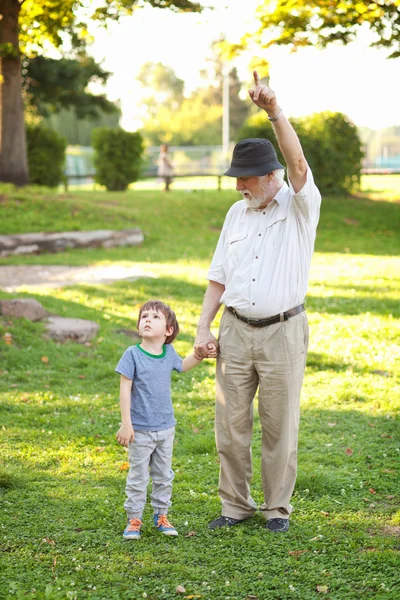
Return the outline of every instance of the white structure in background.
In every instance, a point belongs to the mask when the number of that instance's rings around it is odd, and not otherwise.
[[[228,169],[229,163],[230,135],[230,113],[229,98],[230,94],[229,75],[229,65],[225,62],[223,66],[223,96],[222,100],[223,108],[222,136],[222,148],[223,160],[225,161],[224,170]]]

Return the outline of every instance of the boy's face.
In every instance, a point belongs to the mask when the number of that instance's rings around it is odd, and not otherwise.
[[[161,312],[151,309],[142,312],[138,327],[139,335],[143,338],[159,340],[164,343],[166,338],[172,333],[172,328],[167,328],[165,315]]]

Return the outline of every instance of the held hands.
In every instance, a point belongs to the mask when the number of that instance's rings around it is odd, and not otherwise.
[[[255,69],[253,73],[255,89],[249,89],[249,95],[253,102],[260,108],[266,110],[269,116],[274,117],[280,110],[276,98],[275,92],[270,88],[266,85],[261,84],[260,79],[258,73]]]
[[[129,443],[134,441],[134,431],[132,425],[127,424],[129,425],[122,425],[118,431],[116,435],[116,438],[119,444],[123,446],[128,447]]]
[[[215,358],[217,357],[219,345],[215,337],[208,330],[203,332],[199,332],[196,338],[194,348],[194,354],[197,360],[202,360],[206,358]]]

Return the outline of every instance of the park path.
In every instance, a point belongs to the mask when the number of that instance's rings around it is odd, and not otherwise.
[[[140,277],[150,277],[149,273],[142,271],[136,267],[132,267],[121,264],[115,263],[111,265],[81,266],[59,266],[51,265],[47,266],[41,265],[15,265],[0,266],[0,288],[8,292],[13,292],[28,288],[47,287],[61,287],[83,283],[100,284],[109,284],[121,280],[127,280],[132,281]]]

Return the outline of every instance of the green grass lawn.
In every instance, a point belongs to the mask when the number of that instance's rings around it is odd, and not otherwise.
[[[171,519],[181,536],[170,540],[152,529],[150,507],[146,508],[144,532],[138,543],[122,540],[126,452],[114,440],[119,424],[118,377],[112,370],[130,341],[116,330],[135,327],[138,308],[147,298],[162,298],[175,308],[182,331],[174,346],[182,356],[191,351],[205,286],[206,272],[226,211],[237,197],[234,191],[163,192],[138,189],[119,194],[90,191],[53,194],[50,190],[0,188],[1,233],[81,229],[142,227],[146,240],[140,248],[77,250],[45,256],[2,258],[0,264],[135,264],[152,277],[106,285],[80,285],[57,289],[39,288],[15,294],[0,293],[0,298],[35,297],[50,311],[65,316],[93,319],[102,326],[91,345],[57,344],[43,336],[43,324],[0,318],[0,378],[2,457],[0,472],[1,543],[0,598],[164,600],[181,597],[209,600],[354,599],[398,599],[400,586],[399,441],[400,239],[400,179],[365,179],[359,198],[324,198],[307,302],[310,325],[310,348],[302,399],[298,478],[293,499],[295,509],[288,534],[274,536],[266,531],[260,515],[231,530],[209,531],[206,524],[220,513],[217,458],[213,435],[214,363],[207,360],[191,372],[173,377],[173,398],[178,421],[174,459],[175,478]],[[254,472],[253,498],[261,505],[260,454],[260,423],[256,417],[253,440]],[[3,344],[5,330],[13,334],[13,346]],[[186,593],[176,594],[177,585],[184,585]]]

